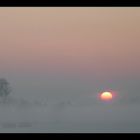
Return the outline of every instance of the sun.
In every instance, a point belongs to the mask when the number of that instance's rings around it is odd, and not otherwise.
[[[114,95],[110,92],[103,92],[102,94],[101,92],[100,99],[106,101],[112,100],[113,96]]]

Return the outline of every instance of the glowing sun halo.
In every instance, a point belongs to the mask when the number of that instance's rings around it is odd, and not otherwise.
[[[112,100],[113,96],[111,92],[103,92],[102,94],[101,92],[100,99],[102,100],[109,101],[107,100]]]

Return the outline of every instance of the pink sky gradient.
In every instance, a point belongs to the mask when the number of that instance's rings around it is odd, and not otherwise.
[[[104,8],[92,7],[74,8],[70,7],[64,8],[59,7],[33,8],[16,8],[12,7],[10,8],[0,7],[0,59],[1,71],[12,71],[22,73],[26,72],[37,73],[41,73],[45,74],[46,72],[55,73],[65,73],[87,75],[105,76],[105,77],[129,75],[139,75],[140,69],[140,21],[140,8],[133,7],[127,8],[114,7],[110,8],[106,7]]]

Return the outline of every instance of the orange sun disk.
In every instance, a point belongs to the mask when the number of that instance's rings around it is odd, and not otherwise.
[[[110,100],[114,97],[113,96],[111,92],[103,92],[103,94],[102,92],[100,96],[101,100]]]

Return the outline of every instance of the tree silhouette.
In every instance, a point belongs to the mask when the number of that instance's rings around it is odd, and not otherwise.
[[[7,96],[10,94],[11,90],[11,89],[7,80],[3,78],[0,78],[0,98],[4,101],[5,101]]]

